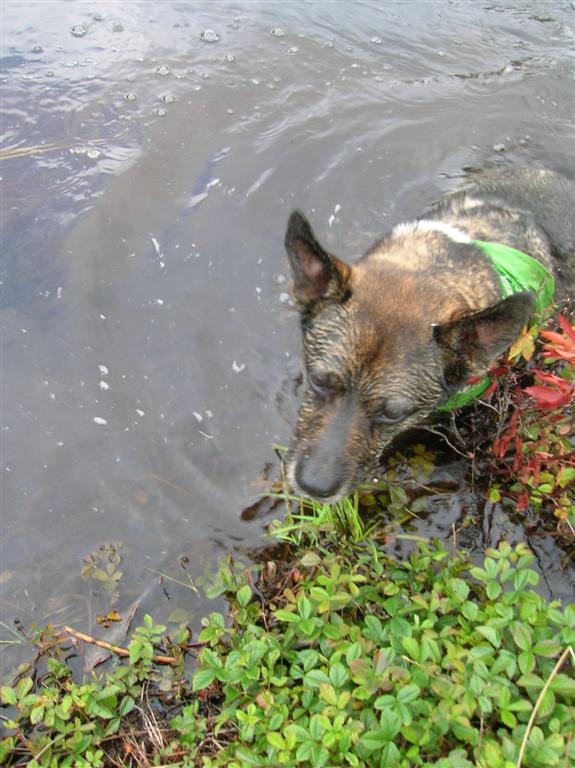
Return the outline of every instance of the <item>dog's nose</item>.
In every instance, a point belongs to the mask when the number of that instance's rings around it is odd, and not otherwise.
[[[295,472],[295,479],[299,488],[303,494],[317,500],[324,500],[338,495],[342,486],[343,478],[339,472],[330,471],[330,468],[323,467],[319,470],[305,462],[300,462],[297,466]]]

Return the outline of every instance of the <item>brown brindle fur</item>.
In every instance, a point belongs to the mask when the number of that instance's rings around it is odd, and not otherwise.
[[[499,279],[486,255],[469,240],[479,239],[498,242],[518,248],[544,263],[556,275],[559,296],[572,295],[575,278],[575,186],[552,171],[526,170],[480,174],[435,204],[423,219],[397,227],[351,266],[323,250],[306,219],[296,210],[289,219],[285,242],[293,274],[293,295],[302,320],[306,385],[288,458],[288,474],[297,492],[322,500],[336,500],[376,473],[383,450],[401,433],[427,420],[443,400],[472,376],[482,373],[516,338],[532,312],[534,297],[526,291],[501,301]]]

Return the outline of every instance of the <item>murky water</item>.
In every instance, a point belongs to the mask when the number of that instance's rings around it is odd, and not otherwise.
[[[359,253],[393,223],[415,215],[462,175],[462,169],[505,153],[512,162],[545,165],[574,177],[573,3],[566,2],[229,2],[164,2],[4,2],[2,9],[2,288],[4,305],[2,379],[2,622],[73,623],[90,632],[97,612],[145,600],[157,615],[178,606],[196,623],[203,608],[197,594],[167,581],[157,588],[155,570],[185,582],[232,548],[243,551],[261,543],[262,520],[243,521],[240,512],[257,498],[264,465],[276,461],[272,444],[286,443],[291,430],[284,417],[286,384],[299,366],[298,322],[286,301],[287,268],[282,243],[287,214],[296,205],[308,212],[326,245],[346,258]],[[420,526],[422,534],[448,536],[464,505],[454,495]],[[551,539],[540,544],[550,591],[560,597],[572,594]],[[522,536],[500,512],[487,512],[481,524],[481,544]],[[118,601],[109,578],[80,578],[84,556],[96,552],[96,564],[122,573]],[[107,552],[98,546],[121,541],[121,565]]]

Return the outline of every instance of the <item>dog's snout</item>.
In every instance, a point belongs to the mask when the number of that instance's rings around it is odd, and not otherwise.
[[[297,465],[295,469],[295,479],[298,487],[305,495],[318,500],[324,500],[339,496],[341,491],[345,476],[336,462],[332,462],[320,464],[312,460],[301,460]]]

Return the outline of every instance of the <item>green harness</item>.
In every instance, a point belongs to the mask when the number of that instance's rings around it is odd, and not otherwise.
[[[522,291],[531,291],[535,296],[535,308],[534,317],[536,324],[540,324],[546,312],[553,303],[554,293],[554,278],[546,267],[530,256],[514,248],[502,244],[476,240],[472,243],[480,248],[490,260],[498,275],[501,288],[501,299]],[[467,405],[482,395],[492,382],[488,374],[476,383],[464,385],[443,403],[436,408],[440,411],[450,411]]]

